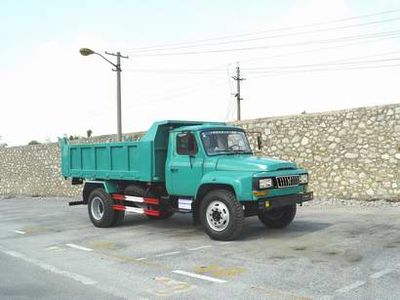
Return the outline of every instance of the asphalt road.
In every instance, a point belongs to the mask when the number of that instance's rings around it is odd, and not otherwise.
[[[200,227],[191,225],[191,215],[175,215],[170,220],[155,221],[139,215],[128,215],[123,226],[105,229],[94,228],[88,219],[86,206],[67,207],[67,199],[20,198],[0,200],[0,299],[7,299],[237,299],[400,299],[400,208],[352,207],[299,207],[296,219],[288,228],[281,230],[266,229],[256,218],[247,218],[243,238],[233,242],[220,242],[211,240],[205,235]]]

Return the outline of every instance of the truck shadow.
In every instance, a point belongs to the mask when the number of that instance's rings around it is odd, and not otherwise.
[[[251,217],[245,219],[245,225],[241,237],[239,237],[238,241],[245,241],[266,238],[292,238],[299,237],[303,235],[325,230],[334,224],[331,223],[317,222],[312,220],[308,221],[304,220],[295,221],[286,228],[278,229],[267,228],[259,221],[257,217]],[[121,226],[126,228],[141,225],[146,226],[149,231],[162,232],[171,237],[177,237],[180,235],[187,237],[195,238],[200,236],[204,236],[205,234],[201,225],[193,225],[192,217],[189,213],[188,215],[175,215],[168,219],[164,220],[157,220],[151,219],[145,216],[127,215],[125,221]]]
[[[192,227],[193,225],[191,214],[183,215],[176,214],[169,218],[163,220],[153,219],[143,215],[135,215],[131,214],[125,216],[125,219],[121,227],[130,226],[145,225],[150,227],[154,227],[171,228],[171,229],[175,228],[183,229],[186,227]]]
[[[303,220],[295,221],[285,228],[279,229],[268,228],[259,222],[257,218],[248,218],[240,240],[252,240],[266,238],[293,238],[300,237],[304,235],[317,232],[326,230],[333,225],[332,223],[318,222],[312,220],[308,221]]]

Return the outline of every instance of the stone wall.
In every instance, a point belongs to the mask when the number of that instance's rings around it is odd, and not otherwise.
[[[318,197],[333,197],[347,199],[361,199],[366,200],[381,199],[400,200],[400,105],[381,106],[353,109],[324,113],[308,114],[292,116],[251,120],[236,123],[249,131],[258,131],[262,132],[263,143],[262,154],[268,156],[297,162],[301,166],[309,170],[311,174],[311,182],[310,187]],[[251,139],[253,144],[255,139],[254,134]]]
[[[400,104],[362,108],[331,112],[249,120],[235,123],[250,132],[262,132],[263,147],[259,154],[296,162],[301,166],[310,170],[311,176],[310,188],[314,191],[317,197],[370,200],[379,199],[400,200]],[[72,186],[60,176],[59,155],[58,144],[37,145],[5,148],[0,148],[0,195],[65,196],[78,196],[82,186]],[[115,140],[115,136],[109,135],[74,142],[100,142]],[[126,135],[135,141],[144,133],[134,133]],[[253,145],[257,134],[250,133],[250,139]]]
[[[26,146],[5,148],[0,150],[0,195],[12,196],[17,195],[42,196],[54,196],[59,195],[74,196],[79,191],[75,188],[71,187],[71,185],[60,176],[59,152],[58,145],[54,144],[49,144]]]
[[[49,144],[44,144],[4,148],[0,148],[0,195],[7,196],[23,195],[32,196],[67,196],[74,197],[79,195],[82,189],[82,185],[72,186],[69,180],[65,180],[60,174],[60,155],[58,143],[51,143]],[[116,135],[105,135],[91,138],[70,141],[70,143],[89,143],[108,142],[116,140]],[[123,135],[125,139],[138,140],[144,133],[142,132]]]

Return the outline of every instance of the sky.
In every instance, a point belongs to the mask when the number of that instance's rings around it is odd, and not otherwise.
[[[154,121],[167,119],[188,120],[231,121],[236,119],[235,83],[232,78],[238,61],[245,80],[241,82],[242,99],[241,103],[242,119],[248,119],[327,111],[347,108],[395,103],[400,103],[398,80],[400,73],[400,6],[396,0],[373,1],[369,0],[323,0],[239,1],[235,0],[101,1],[0,0],[0,144],[24,145],[33,140],[41,142],[57,141],[57,137],[75,135],[85,136],[88,128],[96,135],[115,133],[117,128],[116,111],[116,74],[108,63],[95,55],[84,57],[79,54],[79,48],[88,47],[99,53],[119,51],[130,58],[122,60],[122,114],[123,132],[145,131]]]

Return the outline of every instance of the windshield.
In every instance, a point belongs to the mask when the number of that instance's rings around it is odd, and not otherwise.
[[[231,131],[206,131],[201,133],[201,137],[204,147],[208,155],[219,154],[232,154],[241,153],[252,154],[252,152],[245,134],[243,131],[238,131],[235,130]]]

